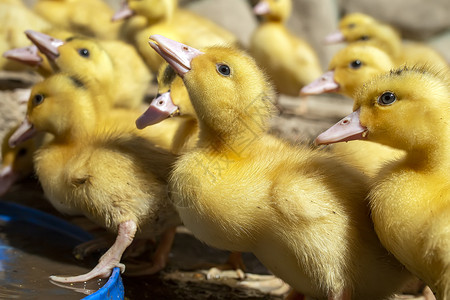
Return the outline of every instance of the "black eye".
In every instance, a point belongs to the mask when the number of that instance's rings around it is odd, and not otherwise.
[[[350,68],[355,69],[359,69],[363,64],[360,60],[357,60],[353,61],[349,64]]]
[[[44,96],[41,94],[37,94],[33,97],[32,101],[35,106],[36,106],[40,104],[44,101]]]
[[[231,70],[229,66],[223,64],[219,64],[218,66],[217,64],[217,70],[221,75],[225,76],[229,76],[231,72]]]
[[[351,29],[355,27],[357,25],[354,23],[350,23],[348,26],[349,29]]]
[[[90,54],[88,49],[82,48],[84,49],[79,49],[78,52],[80,56],[85,57],[87,57],[85,58],[89,57]]]
[[[370,37],[365,35],[363,36],[361,36],[359,40],[364,41],[366,41],[370,39]]]
[[[26,155],[27,153],[27,149],[25,148],[20,148],[18,152],[17,153],[18,157],[21,157]]]
[[[378,99],[378,103],[381,105],[390,105],[394,103],[397,99],[395,94],[391,92],[384,92]]]

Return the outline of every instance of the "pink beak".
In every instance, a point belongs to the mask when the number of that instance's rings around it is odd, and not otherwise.
[[[191,61],[196,57],[205,53],[194,48],[172,40],[160,35],[152,35],[149,42],[150,46],[164,59],[168,62],[177,73],[182,77],[191,69]]]
[[[315,145],[323,145],[354,140],[362,139],[366,139],[368,133],[367,128],[361,125],[359,117],[360,113],[359,109],[352,113],[348,116],[344,118],[324,132],[319,135],[315,140]]]
[[[160,122],[169,117],[176,115],[179,111],[177,106],[173,103],[170,94],[170,92],[166,92],[157,97],[153,99],[149,107],[136,121],[136,125],[138,129],[142,129],[146,127]]]
[[[300,90],[300,95],[310,95],[326,93],[330,93],[339,91],[340,86],[334,79],[334,71],[328,71],[316,80],[305,86]]]
[[[26,30],[25,33],[30,40],[38,47],[40,51],[46,55],[49,60],[55,60],[59,55],[58,47],[64,44],[64,41],[55,38],[45,34],[31,30]]]
[[[37,66],[42,63],[43,59],[38,54],[38,48],[34,45],[26,47],[12,49],[3,53],[3,57],[5,57],[12,60],[15,60],[30,66]]]
[[[333,44],[345,42],[346,40],[345,36],[343,35],[341,31],[337,31],[333,33],[332,33],[325,37],[325,40],[324,40],[326,44]]]

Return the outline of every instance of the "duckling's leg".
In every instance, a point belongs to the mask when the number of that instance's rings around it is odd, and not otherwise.
[[[161,238],[159,242],[156,250],[152,257],[152,263],[151,265],[139,263],[139,265],[137,266],[128,265],[126,276],[133,276],[150,275],[160,271],[167,265],[169,254],[172,247],[173,242],[176,232],[176,226],[165,231]]]
[[[111,275],[113,267],[119,267],[123,273],[126,267],[120,262],[123,253],[133,240],[137,229],[137,224],[133,221],[127,221],[120,224],[119,225],[117,237],[113,245],[108,250],[99,260],[99,262],[94,269],[87,273],[82,275],[69,277],[55,276],[50,276],[51,281],[71,283],[87,281],[96,277],[105,278]]]

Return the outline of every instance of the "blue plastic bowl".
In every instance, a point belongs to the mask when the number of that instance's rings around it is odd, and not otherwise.
[[[28,207],[14,203],[6,202],[0,202],[0,220],[5,222],[18,221],[24,222],[57,232],[62,234],[81,243],[91,240],[94,237],[89,233],[74,225],[64,220],[47,213]],[[81,299],[86,300],[106,299],[117,300],[124,299],[124,288],[119,268],[115,268],[112,273],[106,284],[94,293]],[[0,261],[7,258],[4,253],[4,251],[0,251]]]

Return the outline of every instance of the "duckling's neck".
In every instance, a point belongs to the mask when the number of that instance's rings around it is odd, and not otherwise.
[[[450,166],[450,145],[445,144],[443,145],[426,145],[428,146],[420,149],[415,149],[408,151],[405,161],[408,166],[417,171],[430,172],[438,172],[442,170],[447,173]]]
[[[246,156],[249,149],[252,144],[259,140],[266,130],[261,127],[247,126],[240,124],[234,126],[230,123],[229,131],[222,131],[214,130],[206,124],[201,122],[199,124],[200,131],[197,146],[199,148],[205,149],[210,152],[215,152],[220,154],[227,153],[232,156],[241,157]]]

